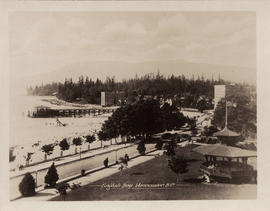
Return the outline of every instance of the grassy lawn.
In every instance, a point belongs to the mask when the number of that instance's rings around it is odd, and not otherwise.
[[[256,199],[257,185],[251,184],[240,185],[226,184],[209,184],[199,183],[196,179],[200,174],[199,167],[203,160],[202,156],[194,152],[189,153],[188,148],[181,148],[177,150],[177,154],[184,154],[189,161],[189,171],[181,176],[183,181],[177,184],[176,183],[176,174],[168,168],[168,160],[167,156],[161,156],[131,168],[126,169],[122,173],[118,173],[68,193],[66,200],[76,201],[103,200],[181,200],[220,199]],[[153,185],[161,184],[159,186],[153,187],[143,187],[148,184]],[[62,200],[61,196],[54,199],[54,201]]]

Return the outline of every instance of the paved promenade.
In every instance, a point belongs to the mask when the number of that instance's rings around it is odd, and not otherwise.
[[[62,158],[55,159],[52,161],[45,162],[27,167],[23,168],[25,169],[10,172],[10,178],[18,177],[19,176],[23,175],[27,172],[31,172],[30,173],[38,171],[49,168],[52,162],[56,163],[55,164],[55,166],[57,166],[69,163],[80,159],[84,159],[89,157],[94,156],[101,153],[106,153],[106,152],[119,149],[133,145],[133,143],[128,143],[126,144],[112,145],[101,148],[91,150],[87,152],[81,153],[81,158],[79,153],[75,155],[66,156]]]
[[[64,158],[55,162],[59,176],[60,180],[76,175],[81,172],[82,169],[85,169],[86,171],[95,169],[103,165],[104,159],[108,157],[109,161],[109,164],[112,164],[121,157],[127,154],[131,157],[138,156],[137,145],[131,144],[124,144],[120,145],[113,145],[109,147],[93,151],[88,152],[81,155],[81,160],[79,155]],[[17,198],[21,195],[18,189],[19,184],[23,177],[26,172],[30,172],[34,178],[37,182],[37,187],[44,186],[44,178],[47,172],[48,167],[51,165],[52,161],[29,167],[20,172],[16,175],[14,174],[10,179],[10,199],[12,200]],[[151,144],[146,146],[147,151],[149,151],[155,147]]]
[[[86,171],[87,175],[80,178],[79,174],[75,175],[72,177],[77,179],[67,178],[66,178],[61,181],[71,180],[68,182],[71,186],[74,182],[74,184],[79,184],[82,186],[87,185],[101,179],[109,176],[118,172],[119,172],[120,163],[107,168],[99,167],[95,169],[89,170],[91,171]],[[37,191],[36,189],[37,193],[35,196],[31,197],[25,197],[15,200],[16,202],[27,201],[47,201],[53,198],[58,195],[58,194],[55,189],[48,189],[38,188]],[[147,156],[141,156],[137,157],[137,156],[130,160],[128,164],[128,168],[130,168],[137,165],[150,160],[154,158],[163,154],[163,150],[157,150],[159,151],[154,151],[147,154]],[[72,191],[69,188],[68,192]],[[92,173],[89,172],[94,172]],[[77,176],[78,178],[75,177]]]

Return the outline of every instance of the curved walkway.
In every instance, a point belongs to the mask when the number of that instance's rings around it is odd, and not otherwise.
[[[115,165],[112,165],[108,168],[100,167],[95,169],[89,170],[94,173],[85,172],[88,175],[81,177],[78,174],[78,178],[75,179],[71,178],[66,178],[61,181],[66,181],[71,180],[68,182],[71,186],[74,182],[74,184],[79,184],[82,186],[87,185],[101,179],[109,176],[118,172],[119,172],[120,163]],[[37,193],[35,196],[31,197],[26,197],[17,199],[16,202],[19,201],[47,201],[53,198],[58,195],[58,194],[55,189],[37,189]],[[163,154],[163,150],[156,150],[158,151],[153,151],[147,154],[147,156],[136,156],[129,161],[128,166],[129,168],[150,160],[154,158]],[[70,191],[69,189],[68,192]]]

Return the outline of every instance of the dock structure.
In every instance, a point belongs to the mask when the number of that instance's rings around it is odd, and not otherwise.
[[[48,107],[41,106],[37,106],[33,112],[28,111],[28,115],[29,117],[38,118],[42,118],[61,117],[80,117],[84,116],[91,115],[91,114],[95,116],[107,113],[112,113],[117,109],[115,108],[84,108],[64,109],[56,109]]]

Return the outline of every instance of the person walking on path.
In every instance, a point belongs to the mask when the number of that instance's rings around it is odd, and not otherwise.
[[[122,168],[127,168],[128,164],[128,159],[127,161],[126,157],[121,157],[120,160]]]
[[[104,161],[104,166],[107,168],[109,168],[108,163],[109,163],[108,156]]]
[[[125,158],[127,162],[130,160],[129,156],[127,155],[129,154],[125,154]]]

